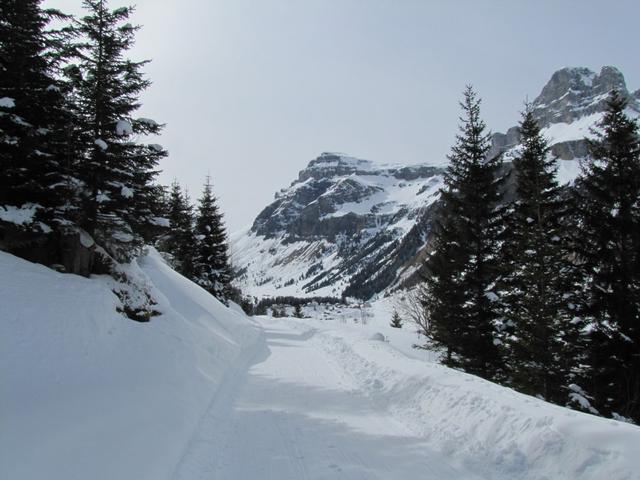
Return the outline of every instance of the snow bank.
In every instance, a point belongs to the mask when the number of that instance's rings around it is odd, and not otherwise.
[[[135,268],[146,280],[158,302],[157,309],[163,313],[146,324],[136,323],[116,313],[117,297],[109,290],[107,278],[98,277],[87,279],[72,275],[64,275],[0,252],[0,392],[2,419],[0,434],[0,479],[169,479],[225,375],[233,374],[244,356],[250,353],[258,336],[257,329],[242,313],[225,307],[204,291],[169,268],[154,249]]]
[[[447,458],[463,463],[485,478],[533,480],[545,479],[624,480],[637,479],[640,468],[640,427],[594,416],[559,407],[478,378],[429,362],[408,357],[395,347],[393,337],[389,343],[373,341],[369,329],[346,327],[340,323],[306,319],[302,321],[282,320],[301,330],[313,329],[316,333],[311,340],[332,359],[333,368],[341,369],[345,383],[352,384],[355,390],[368,396],[381,407],[386,408],[391,416],[405,425],[417,436],[423,438],[431,448],[439,450]]]

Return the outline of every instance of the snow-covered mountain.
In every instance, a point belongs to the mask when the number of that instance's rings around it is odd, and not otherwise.
[[[428,247],[444,168],[427,165],[379,165],[338,153],[323,153],[307,165],[289,187],[276,193],[275,200],[260,213],[249,230],[235,235],[233,239],[233,261],[239,272],[237,281],[247,293],[258,297],[281,295],[304,296],[354,296],[369,298],[384,291],[411,284]],[[573,181],[579,171],[579,159],[587,155],[585,136],[603,114],[608,93],[615,88],[629,99],[629,114],[640,116],[640,90],[630,93],[621,72],[613,67],[604,66],[599,74],[585,68],[565,68],[555,72],[540,94],[532,103],[532,108],[552,146],[552,152],[560,159],[558,177],[563,182]],[[503,154],[507,164],[518,146],[520,138],[518,127],[512,127],[505,133],[493,134],[491,155]]]
[[[381,165],[336,153],[323,153],[300,172],[297,180],[276,194],[276,200],[259,214],[250,230],[235,238],[233,261],[240,269],[240,281],[248,293],[258,296],[271,295],[339,296],[343,294],[368,297],[382,290],[411,270],[409,263],[423,247],[428,236],[430,208],[437,199],[442,180],[442,169],[426,165],[406,166]]]

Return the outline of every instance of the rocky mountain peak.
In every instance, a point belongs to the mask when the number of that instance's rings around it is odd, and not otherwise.
[[[587,68],[564,68],[555,72],[540,94],[532,104],[534,113],[543,128],[558,122],[570,123],[578,118],[603,110],[608,95],[611,90],[618,89],[624,96],[629,96],[623,74],[617,68],[610,66],[604,66],[598,74]]]
[[[415,186],[441,173],[441,168],[423,164],[409,166],[385,164],[379,164],[340,153],[325,152],[316,158],[310,161],[306,168],[300,171],[297,179],[292,182],[290,186],[276,193],[274,202],[265,208],[257,217],[252,228],[252,232],[269,237],[284,235],[287,239],[314,238],[333,238],[339,234],[351,234],[366,225],[379,220],[375,207],[377,203],[384,203],[389,200],[382,193],[389,188],[400,188],[410,182]],[[375,201],[371,197],[380,193]],[[356,217],[360,218],[359,222],[352,221]]]
[[[598,122],[606,108],[606,103],[610,93],[614,88],[629,100],[629,109],[640,115],[640,90],[629,94],[623,74],[617,68],[610,66],[603,66],[599,74],[587,68],[581,67],[564,68],[555,72],[531,105],[534,114],[542,129],[542,133],[549,139],[553,155],[563,160],[572,160],[583,157],[587,154],[587,146],[584,137],[589,135],[589,128]],[[495,133],[492,138],[492,148],[488,155],[493,156],[505,152],[505,159],[509,160],[509,152],[521,142],[519,128],[515,125],[505,133]]]
[[[243,266],[239,278],[254,294],[263,295],[275,291],[297,295],[356,295],[366,298],[394,283],[405,279],[399,271],[413,272],[412,260],[425,243],[430,225],[428,212],[438,199],[443,169],[437,166],[380,164],[339,153],[325,152],[308,163],[291,184],[277,192],[276,197],[257,217],[250,231],[236,243],[234,257],[236,263]]]
[[[319,179],[351,174],[356,173],[364,174],[377,170],[371,161],[359,159],[342,153],[328,152],[324,152],[319,156],[310,162],[306,168],[299,173],[298,182],[303,182],[309,178]]]

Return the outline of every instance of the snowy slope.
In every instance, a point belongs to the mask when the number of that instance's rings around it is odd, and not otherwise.
[[[130,267],[130,273],[146,281],[158,302],[157,309],[163,313],[146,324],[136,323],[116,313],[117,298],[108,288],[109,280],[101,277],[88,279],[72,275],[64,275],[0,252],[0,410],[2,427],[0,431],[0,479],[169,479],[179,463],[200,420],[225,377],[243,368],[242,361],[259,338],[258,329],[242,314],[225,307],[204,291],[170,269],[152,249],[149,255]]]

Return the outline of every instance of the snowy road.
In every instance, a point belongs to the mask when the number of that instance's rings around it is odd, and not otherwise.
[[[304,330],[290,328],[291,322],[264,323],[264,336],[244,373],[241,365],[227,380],[203,420],[201,428],[187,449],[175,475],[176,479],[275,479],[279,480],[328,479],[362,480],[367,479],[476,479],[480,477],[450,465],[405,427],[392,419],[388,413],[350,383],[335,360],[314,342],[316,332],[311,326]]]
[[[65,275],[0,252],[0,479],[184,480],[347,479],[637,480],[640,469],[640,427],[569,410],[434,363],[433,357],[410,347],[417,339],[409,325],[398,330],[389,326],[390,311],[380,302],[373,305],[374,314],[363,324],[358,311],[330,306],[325,310],[307,309],[305,319],[246,317],[237,307],[229,308],[167,266],[153,248],[148,256],[129,266],[130,274],[153,291],[161,314],[147,324],[128,321],[119,314],[110,278]]]

